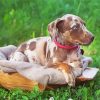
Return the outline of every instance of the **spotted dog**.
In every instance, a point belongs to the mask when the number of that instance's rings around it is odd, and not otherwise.
[[[88,31],[85,25],[85,22],[79,17],[71,14],[67,14],[62,17],[55,20],[48,25],[48,30],[50,34],[50,37],[42,37],[31,39],[23,43],[19,46],[15,52],[11,57],[10,60],[19,61],[25,61],[27,62],[40,64],[42,66],[49,67],[53,67],[58,69],[62,71],[63,72],[66,79],[66,81],[70,86],[74,86],[75,84],[75,77],[73,73],[73,69],[75,68],[79,68],[83,69],[85,67],[89,65],[87,64],[91,62],[91,58],[86,58],[81,54],[83,53],[81,49],[80,50],[80,45],[88,45],[93,41],[94,37],[91,32]]]

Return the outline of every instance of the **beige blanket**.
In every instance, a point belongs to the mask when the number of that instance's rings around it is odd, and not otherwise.
[[[48,84],[67,84],[65,80],[64,76],[62,72],[56,69],[52,68],[45,68],[45,66],[42,66],[37,64],[33,64],[26,62],[22,62],[10,61],[8,60],[11,53],[13,53],[16,49],[16,47],[12,45],[8,45],[10,46],[2,47],[0,49],[0,67],[1,71],[9,73],[14,72],[16,72],[28,79],[34,81],[38,82],[39,83],[44,85],[45,87]],[[73,69],[74,74],[76,78],[78,77],[78,79],[82,80],[80,81],[85,80],[92,80],[95,76],[97,73],[99,69],[97,68],[92,68],[88,67],[90,68],[86,68],[83,72],[81,76],[78,76],[81,69],[79,68],[77,68]],[[1,80],[1,76],[0,78]]]

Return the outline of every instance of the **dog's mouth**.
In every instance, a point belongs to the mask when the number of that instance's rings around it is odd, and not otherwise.
[[[93,39],[84,39],[83,41],[75,40],[75,43],[81,45],[86,46],[90,45],[93,41],[94,37]]]

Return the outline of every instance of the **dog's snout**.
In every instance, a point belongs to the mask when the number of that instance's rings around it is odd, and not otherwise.
[[[91,39],[92,42],[94,39],[94,35]]]

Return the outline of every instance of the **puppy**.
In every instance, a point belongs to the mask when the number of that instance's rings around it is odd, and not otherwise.
[[[73,73],[73,67],[74,69],[76,68],[83,69],[84,65],[86,65],[87,64],[83,64],[83,56],[80,47],[80,45],[84,45],[85,46],[90,45],[94,38],[93,34],[89,31],[87,29],[85,25],[85,23],[80,17],[70,14],[68,14],[64,16],[60,18],[59,18],[52,22],[48,25],[48,30],[50,34],[50,37],[42,37],[31,39],[21,44],[17,49],[13,55],[12,60],[21,61],[20,60],[19,58],[21,58],[21,56],[25,55],[26,59],[25,58],[21,60],[22,61],[27,61],[31,63],[36,63],[42,66],[49,67],[53,67],[59,69],[63,72],[66,79],[66,81],[70,86],[74,86],[75,84],[75,76]],[[82,69],[81,72],[76,75],[80,75],[82,73]]]

